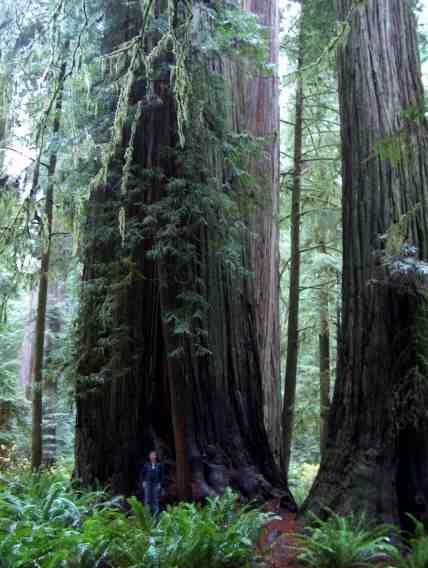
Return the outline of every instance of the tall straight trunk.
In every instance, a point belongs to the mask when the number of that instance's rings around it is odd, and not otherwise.
[[[325,269],[321,269],[320,274],[319,307],[319,370],[320,392],[320,452],[322,457],[325,450],[327,435],[327,427],[330,408],[330,381],[331,377],[330,364],[330,337],[329,308],[329,291],[327,281],[328,277],[325,273]],[[320,252],[326,255],[326,250],[325,241],[320,241]]]
[[[46,317],[50,262],[53,221],[53,212],[55,175],[57,160],[57,150],[51,152],[48,165],[48,178],[45,196],[45,207],[43,224],[42,247],[42,253],[38,293],[35,336],[34,359],[34,365],[32,389],[32,456],[31,461],[33,470],[38,470],[42,462],[42,435],[43,401],[42,393],[43,385],[43,368],[45,340]],[[56,101],[54,107],[54,116],[52,128],[53,137],[57,136],[60,130],[65,78],[66,74],[66,62],[63,62],[58,75],[58,88]],[[40,164],[36,164],[36,171],[34,175],[36,189],[38,183],[38,170]]]
[[[255,236],[251,243],[251,263],[255,267],[254,290],[257,309],[257,336],[260,352],[260,362],[263,380],[265,422],[270,442],[278,462],[281,442],[281,410],[282,402],[280,366],[279,295],[279,231],[278,227],[280,158],[279,151],[279,77],[277,71],[268,76],[258,74],[247,81],[246,105],[247,125],[250,132],[257,136],[266,137],[269,141],[268,147],[262,158],[258,157],[251,166],[252,173],[265,180],[264,195],[251,222]],[[267,2],[260,0],[243,0],[241,3],[243,8],[257,14],[260,23],[271,30],[268,45],[270,62],[277,66],[279,61],[279,22],[278,3],[273,1]]]
[[[194,96],[188,110],[196,128],[180,149],[177,97],[170,89],[169,69],[175,62],[176,54],[168,52],[157,67],[150,103],[145,105],[134,139],[131,167],[136,177],[125,197],[121,192],[126,143],[131,134],[124,128],[122,133],[125,144],[118,148],[107,172],[107,185],[101,185],[92,192],[83,253],[85,262],[82,295],[80,372],[84,379],[77,388],[76,475],[85,483],[108,482],[116,492],[135,493],[139,464],[150,449],[157,448],[167,465],[171,482],[169,492],[181,498],[189,495],[190,480],[193,498],[221,493],[229,483],[249,496],[283,495],[290,506],[294,505],[275,462],[266,431],[263,403],[264,369],[273,386],[272,365],[267,364],[275,350],[276,313],[272,308],[277,293],[269,278],[262,292],[261,263],[254,264],[255,249],[262,244],[269,253],[269,274],[275,276],[276,236],[269,223],[277,200],[274,169],[277,147],[276,134],[278,109],[268,118],[269,92],[277,102],[277,78],[258,76],[250,80],[242,67],[224,58],[203,58],[195,44],[195,58],[188,62]],[[224,219],[217,205],[210,207],[211,198],[235,199],[243,191],[226,160],[223,141],[246,137],[247,133],[267,135],[265,152],[271,157],[250,165],[266,216],[264,221],[246,207],[234,224],[239,245],[235,242],[244,271],[232,271],[222,252]],[[263,22],[272,20],[272,46],[277,45],[277,1],[255,2],[250,3]],[[130,103],[146,102],[147,83],[136,75]],[[128,232],[122,244],[117,225],[118,208],[125,203]],[[206,2],[192,2],[195,26],[205,26]],[[269,333],[274,345],[268,346],[259,325],[269,306]],[[153,3],[154,14],[164,16],[165,3],[158,0]],[[256,123],[247,111],[254,106],[260,110]],[[189,205],[189,198],[200,204],[198,214]],[[198,199],[200,195],[209,197],[207,209]],[[227,133],[223,131],[219,117],[224,117]],[[253,232],[255,225],[260,229],[254,243]],[[138,15],[127,20],[136,23]],[[146,43],[157,41],[151,35]]]
[[[340,328],[338,373],[328,429],[326,448],[318,475],[304,508],[319,511],[323,505],[340,512],[365,511],[371,516],[387,521],[404,521],[407,512],[426,519],[428,497],[428,449],[426,407],[428,396],[426,384],[426,308],[424,265],[415,260],[410,242],[417,246],[423,259],[428,259],[428,209],[426,188],[428,183],[428,131],[424,113],[424,98],[412,3],[406,0],[370,0],[357,4],[349,0],[338,0],[339,21],[349,19],[350,31],[338,54],[339,90],[343,162],[343,280],[342,285],[343,317]]]
[[[303,2],[300,25],[299,49],[297,71],[297,80],[295,110],[293,171],[291,214],[291,252],[288,319],[286,364],[284,386],[284,396],[282,414],[282,445],[281,466],[286,476],[289,470],[294,423],[299,343],[299,311],[300,289],[300,222],[301,200],[302,153],[303,133],[304,101],[304,91],[302,71],[303,67]]]

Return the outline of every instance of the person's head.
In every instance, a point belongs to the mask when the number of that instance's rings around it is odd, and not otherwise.
[[[157,455],[156,451],[150,451],[149,455],[148,455],[150,463],[155,463],[157,460]]]

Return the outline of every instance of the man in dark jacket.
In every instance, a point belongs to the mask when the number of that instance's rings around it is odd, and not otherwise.
[[[157,455],[155,451],[151,451],[149,454],[149,461],[144,464],[142,474],[142,481],[144,492],[144,499],[145,503],[150,509],[153,514],[159,514],[159,501],[162,484],[164,480],[164,472],[162,464],[157,461]]]

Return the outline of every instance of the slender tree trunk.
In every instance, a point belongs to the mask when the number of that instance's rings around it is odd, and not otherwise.
[[[287,336],[287,348],[284,390],[284,397],[282,413],[282,445],[281,466],[284,473],[288,475],[290,461],[294,422],[299,342],[300,255],[300,220],[301,196],[302,154],[304,99],[302,70],[303,66],[303,15],[301,15],[298,62],[297,71],[297,81],[295,111],[293,174],[291,214],[291,252],[288,323]]]
[[[34,368],[32,388],[32,470],[38,470],[42,462],[42,436],[43,400],[42,396],[43,382],[43,370],[45,335],[47,301],[53,221],[54,179],[57,161],[57,152],[53,151],[50,155],[48,167],[48,178],[45,199],[45,216],[42,229],[42,254],[38,295],[35,336],[34,359]],[[54,116],[52,130],[52,136],[57,136],[60,130],[60,126],[66,70],[66,61],[61,66],[58,78],[58,93],[54,108]],[[34,188],[38,186],[38,164],[36,164],[36,171],[34,177],[35,181]]]
[[[386,521],[403,521],[406,512],[421,516],[426,515],[428,499],[428,449],[426,411],[427,402],[425,321],[427,312],[425,295],[426,277],[422,274],[426,267],[415,260],[409,241],[417,246],[423,259],[428,259],[428,211],[426,190],[428,182],[428,132],[424,112],[424,98],[412,3],[406,0],[370,0],[356,4],[349,0],[338,0],[339,20],[349,20],[350,31],[338,54],[339,86],[343,163],[343,318],[340,331],[338,374],[328,428],[326,448],[318,475],[304,508],[319,511],[323,505],[340,512],[365,511],[371,516]]]
[[[329,293],[328,284],[323,283],[327,280],[328,276],[322,273],[326,272],[321,268],[320,280],[319,301],[319,359],[320,381],[320,451],[322,456],[325,450],[327,434],[327,427],[330,408],[330,379],[331,375],[330,368],[330,335],[329,312]],[[320,241],[320,253],[326,254],[325,241]]]

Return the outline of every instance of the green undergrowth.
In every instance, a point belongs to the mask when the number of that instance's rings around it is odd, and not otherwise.
[[[352,514],[345,517],[329,512],[326,520],[313,515],[311,521],[300,536],[293,535],[296,542],[298,565],[303,567],[318,568],[428,568],[428,536],[422,524],[412,517],[415,527],[411,535],[401,533],[397,526],[385,524],[374,524],[363,514]]]
[[[397,551],[391,541],[391,534],[396,533],[394,527],[387,525],[372,525],[364,515],[351,515],[344,517],[331,513],[328,519],[324,521],[312,514],[312,522],[298,539],[299,551],[298,558],[302,566],[307,566],[311,568],[361,568],[375,566],[388,560]]]
[[[288,476],[289,486],[298,505],[301,506],[308,495],[318,472],[319,464],[315,464],[304,462],[292,461],[290,464],[289,472]]]
[[[228,489],[223,497],[208,499],[204,506],[187,503],[168,508],[155,520],[135,497],[126,500],[109,495],[106,491],[82,491],[72,486],[68,469],[60,467],[47,472],[32,474],[27,471],[0,474],[0,568],[110,568],[119,567],[170,568],[237,567],[254,566],[256,561],[254,546],[263,525],[270,516],[249,505],[237,507],[237,495]]]

